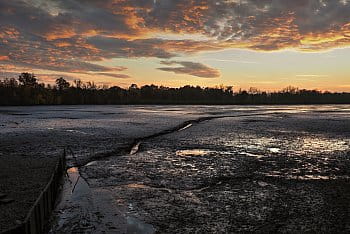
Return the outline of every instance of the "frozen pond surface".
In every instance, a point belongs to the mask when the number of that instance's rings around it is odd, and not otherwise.
[[[54,158],[66,148],[70,166],[79,166],[79,172],[74,168],[70,170],[62,200],[56,212],[52,232],[97,233],[194,233],[257,232],[350,232],[350,106],[338,106],[60,106],[38,107],[0,107],[0,157],[4,158],[13,155],[17,157],[41,159]]]

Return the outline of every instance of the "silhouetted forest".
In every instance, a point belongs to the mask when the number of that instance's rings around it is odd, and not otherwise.
[[[17,79],[13,78],[6,78],[0,81],[0,105],[29,105],[92,104],[350,104],[350,93],[338,93],[322,92],[315,90],[308,90],[289,87],[277,92],[264,92],[254,88],[247,90],[234,91],[232,86],[221,86],[213,88],[204,88],[197,86],[186,86],[178,88],[171,88],[162,86],[150,85],[139,87],[134,83],[127,89],[116,86],[110,87],[102,86],[98,86],[91,82],[86,83],[76,80],[71,84],[63,78],[56,79],[56,85],[46,85],[38,82],[37,78],[34,74],[26,73],[22,73]]]

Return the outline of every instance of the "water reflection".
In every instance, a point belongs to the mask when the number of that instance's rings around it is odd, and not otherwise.
[[[151,234],[155,233],[155,230],[153,226],[149,224],[147,224],[136,218],[128,216],[127,219],[127,234]]]
[[[278,153],[282,150],[279,148],[268,148],[269,151],[273,153]]]
[[[259,159],[259,158],[263,158],[265,156],[263,155],[254,154],[246,152],[245,152],[241,152],[238,154],[243,155],[250,157],[255,157]]]
[[[176,155],[179,156],[203,156],[208,155],[216,152],[214,151],[213,151],[205,149],[191,149],[187,150],[180,150],[176,151]]]
[[[127,187],[130,188],[145,189],[150,189],[150,187],[143,184],[128,184]]]
[[[193,124],[189,124],[187,125],[177,131],[180,131],[178,132],[183,131],[193,126]]]
[[[71,195],[72,193],[71,198],[74,199],[80,199],[90,193],[90,189],[86,181],[80,176],[79,169],[76,167],[72,167],[67,170],[68,178],[69,176]]]
[[[349,146],[345,141],[337,139],[330,139],[318,137],[305,137],[300,140],[300,145],[296,150],[296,152],[300,154],[304,153],[334,153],[337,151],[345,151],[349,149]]]
[[[139,148],[141,144],[141,142],[137,142],[137,143],[133,145],[129,154],[132,155],[136,154],[139,150]]]

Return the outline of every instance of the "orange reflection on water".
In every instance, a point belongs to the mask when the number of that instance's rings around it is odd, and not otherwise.
[[[66,171],[69,173],[78,173],[78,168],[77,167],[73,167],[71,168],[70,168]]]
[[[150,188],[150,187],[143,184],[128,184],[127,187],[130,188],[134,188],[145,189]]]
[[[202,149],[192,149],[190,150],[180,150],[176,151],[176,155],[179,156],[203,156],[207,155],[211,153],[213,153],[213,151]]]

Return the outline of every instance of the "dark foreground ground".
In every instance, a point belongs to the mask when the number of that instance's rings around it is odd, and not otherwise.
[[[310,107],[204,107],[198,108],[180,107],[157,109],[137,112],[118,114],[126,118],[114,116],[97,121],[92,117],[91,124],[86,128],[72,129],[93,135],[72,135],[70,140],[76,142],[69,157],[70,164],[79,164],[80,168],[73,168],[68,171],[70,176],[65,185],[61,201],[52,220],[51,233],[226,233],[249,232],[272,233],[350,233],[350,106],[312,106]],[[139,147],[130,148],[135,139],[161,132],[165,129],[172,129],[163,135],[140,140]],[[88,147],[86,141],[97,146],[93,153],[84,153]],[[53,142],[61,147],[70,142],[62,139],[58,140],[53,138]],[[172,128],[190,119],[199,121],[188,122],[185,128]],[[63,131],[61,126],[56,133],[61,134],[73,133]],[[98,155],[105,157],[94,158],[90,155]],[[5,148],[11,143],[9,139]],[[6,136],[12,135],[10,130]],[[200,119],[205,116],[210,118]]]
[[[149,135],[185,121],[185,118],[192,118],[198,115],[196,110],[187,111],[181,108],[172,107],[116,106],[35,106],[31,107],[0,107],[0,194],[6,195],[5,199],[13,200],[12,202],[4,204],[0,201],[0,232],[15,226],[22,221],[48,181],[59,156],[63,154],[64,149],[69,152],[68,161],[69,165],[84,164],[96,156],[118,155],[131,145],[135,138]]]

